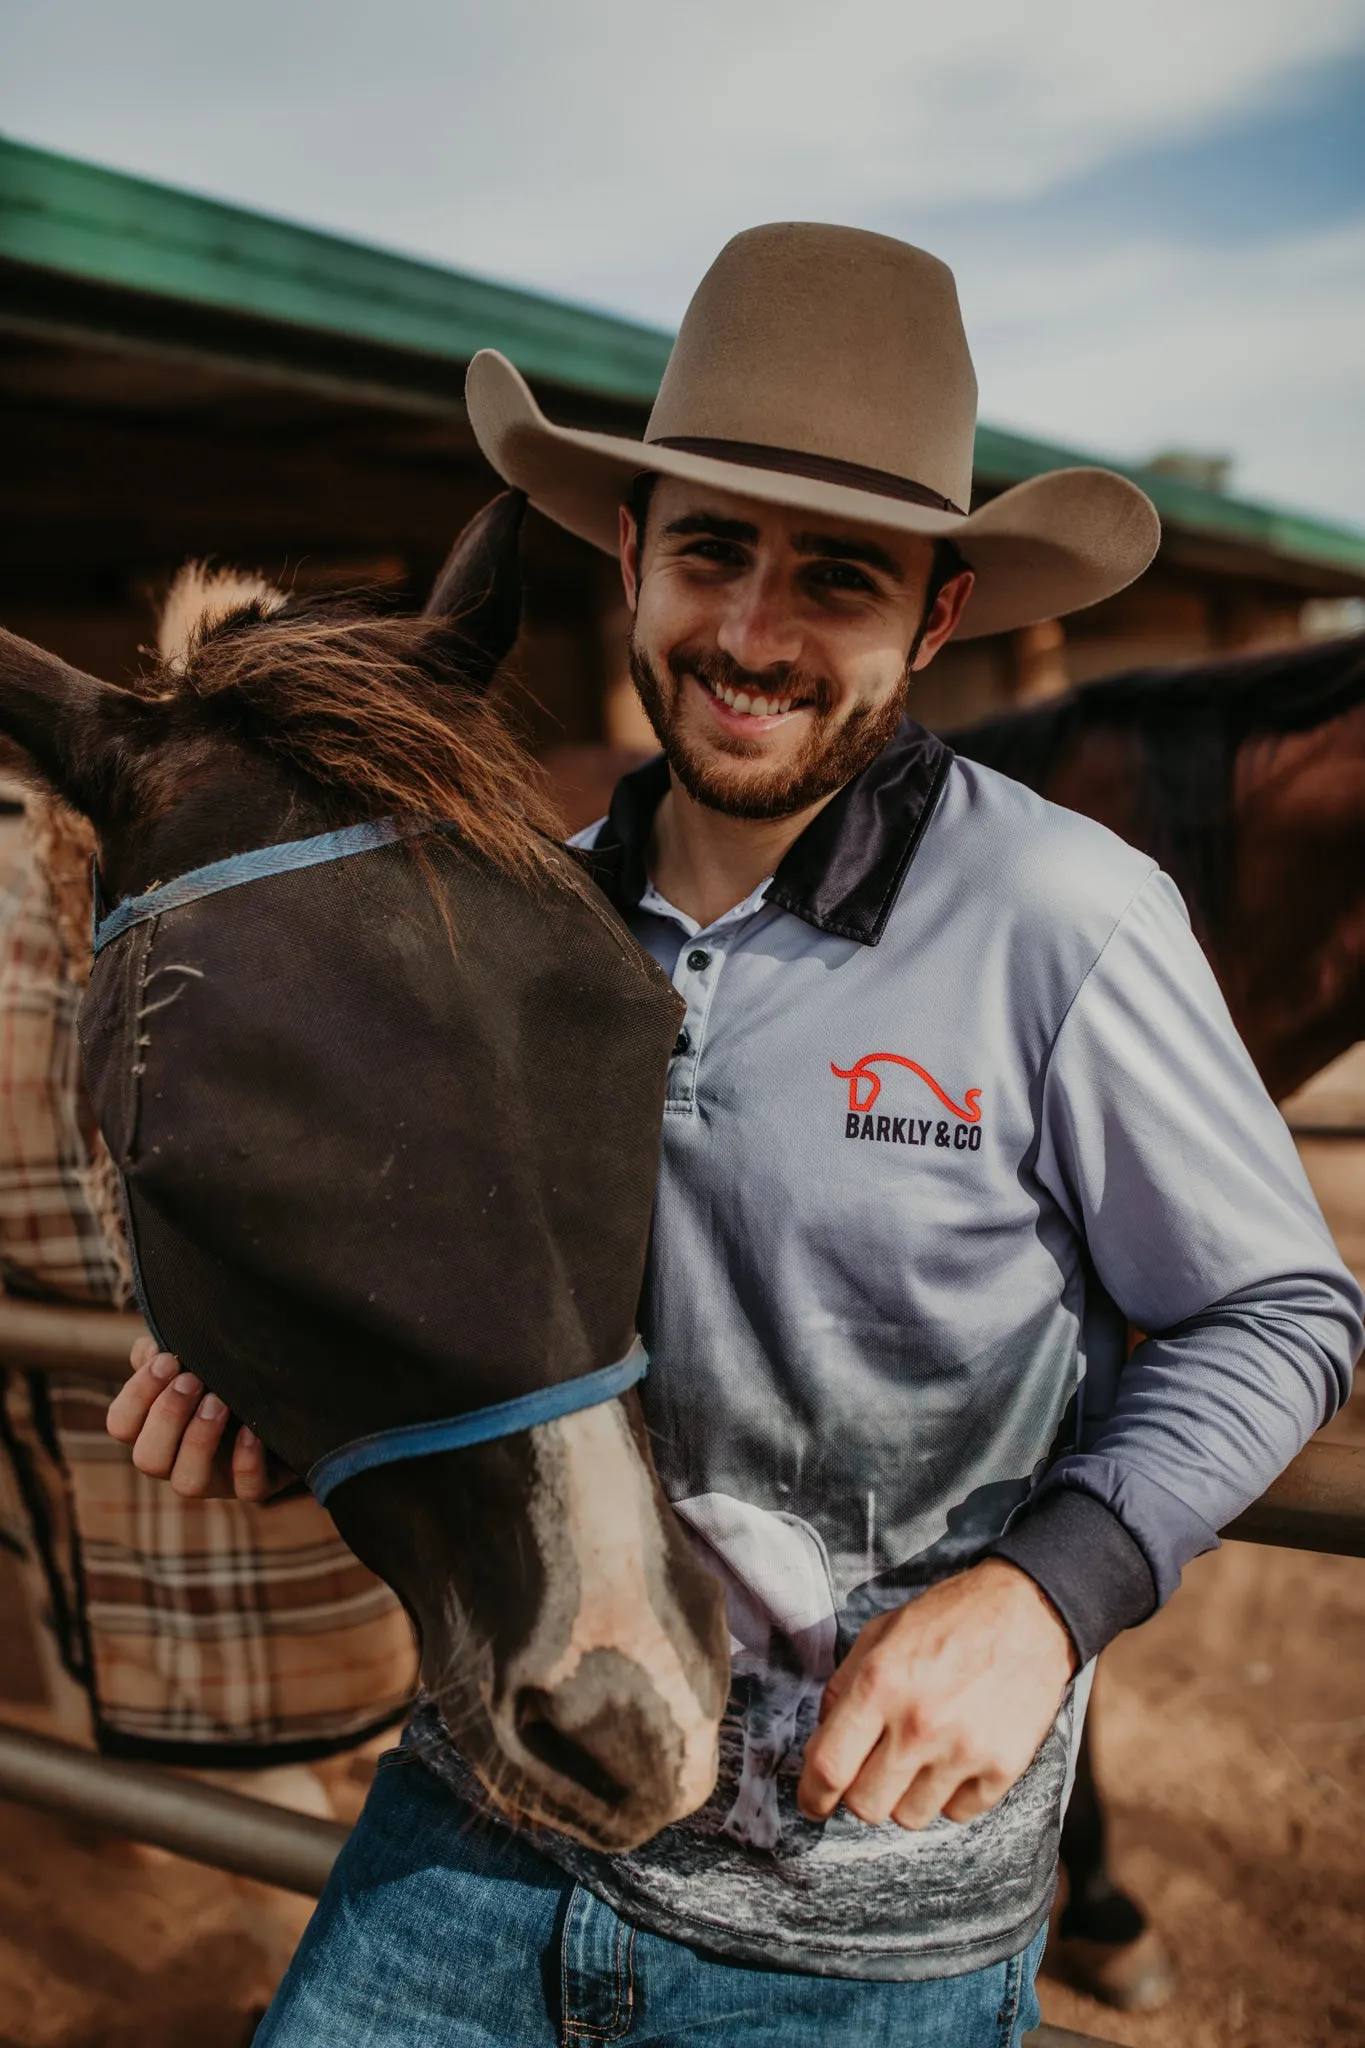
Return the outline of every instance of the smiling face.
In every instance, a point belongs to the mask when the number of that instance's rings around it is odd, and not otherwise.
[[[633,514],[622,508],[622,574],[634,618],[630,665],[642,701],[679,783],[699,802],[731,816],[761,820],[792,816],[827,798],[865,768],[891,739],[902,713],[912,671],[924,666],[955,627],[972,585],[970,571],[951,578],[924,612],[934,570],[934,544],[927,536],[882,534],[663,477],[654,486],[642,542]]]

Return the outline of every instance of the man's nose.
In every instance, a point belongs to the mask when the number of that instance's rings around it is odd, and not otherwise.
[[[803,643],[802,629],[781,576],[754,574],[735,587],[717,634],[717,645],[742,668],[754,674],[781,667],[798,665]]]

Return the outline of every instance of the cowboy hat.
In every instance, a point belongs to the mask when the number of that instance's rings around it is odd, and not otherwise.
[[[957,638],[996,633],[1090,605],[1130,584],[1151,561],[1160,536],[1156,510],[1135,484],[1102,468],[1076,466],[1032,478],[970,511],[976,385],[951,271],[934,256],[887,236],[842,227],[782,222],[748,230],[731,240],[707,272],[684,317],[643,440],[558,427],[546,419],[516,368],[495,350],[479,351],[468,372],[467,403],[477,441],[495,470],[556,522],[613,555],[618,546],[618,509],[634,476],[645,470],[887,533],[950,537],[977,573]]]

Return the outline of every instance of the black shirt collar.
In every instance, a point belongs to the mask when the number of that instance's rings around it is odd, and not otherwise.
[[[953,756],[944,743],[907,716],[882,754],[819,812],[783,857],[765,898],[820,930],[873,946],[880,939],[943,788]],[[669,785],[667,763],[661,754],[623,777],[615,789],[608,816],[585,863],[616,908],[624,912],[637,908],[649,883],[644,860],[655,812]]]

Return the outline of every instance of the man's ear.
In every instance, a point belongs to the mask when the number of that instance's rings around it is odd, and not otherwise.
[[[118,771],[126,756],[126,742],[146,720],[151,708],[133,695],[82,672],[35,645],[0,629],[0,732],[20,750],[15,772],[25,771],[103,830],[118,791]]]
[[[619,509],[618,528],[618,543],[622,580],[627,606],[633,616],[638,605],[640,566],[640,529],[634,512],[630,504],[622,503]]]
[[[969,568],[965,568],[940,587],[924,621],[915,644],[910,666],[913,671],[924,669],[951,636],[960,620],[975,583],[975,573]]]
[[[527,501],[523,492],[512,489],[498,496],[472,519],[459,536],[436,579],[423,610],[423,616],[448,620],[452,630],[453,645],[474,689],[488,689],[514,645],[521,623],[521,579],[519,542]]]

